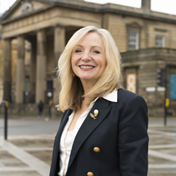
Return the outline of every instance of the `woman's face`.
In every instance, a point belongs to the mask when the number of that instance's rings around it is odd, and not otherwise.
[[[92,86],[95,84],[103,72],[106,66],[106,61],[105,50],[104,45],[102,39],[97,33],[93,32],[92,33],[88,33],[82,41],[74,48],[73,53],[71,59],[72,68],[75,75],[79,77],[84,87],[84,84],[89,84]]]

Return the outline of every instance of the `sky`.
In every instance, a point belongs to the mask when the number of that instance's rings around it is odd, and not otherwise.
[[[176,15],[176,0],[151,0],[151,9],[152,11],[156,11],[165,13],[172,14]],[[116,4],[129,6],[139,8],[141,7],[141,0],[86,0],[84,1],[90,2],[99,3],[101,4],[110,2]],[[10,6],[17,0],[0,0],[0,14],[4,13],[4,12],[10,8]]]

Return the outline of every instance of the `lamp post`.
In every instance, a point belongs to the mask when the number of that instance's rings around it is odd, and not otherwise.
[[[48,94],[47,94],[49,98],[49,109],[48,114],[49,112],[49,117],[51,120],[51,107],[53,103],[51,99],[52,95],[52,92],[48,92]]]
[[[167,116],[168,112],[167,111],[169,104],[169,99],[167,97],[167,63],[165,60],[165,67],[157,70],[157,83],[159,86],[163,86],[165,89],[164,105],[164,124],[166,127],[167,121]]]
[[[9,105],[8,101],[4,100],[3,100],[1,104],[2,104],[3,107],[4,105],[4,139],[7,140],[8,124],[8,103]]]
[[[164,78],[165,93],[165,97],[164,104],[165,109],[164,122],[165,127],[167,124],[167,109],[169,105],[169,99],[167,97],[167,63],[165,60],[165,66],[164,70],[165,74],[164,72],[165,78],[164,76],[165,80]]]

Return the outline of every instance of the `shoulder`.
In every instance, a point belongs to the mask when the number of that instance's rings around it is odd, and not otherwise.
[[[118,89],[118,102],[127,101],[128,102],[135,99],[142,99],[145,101],[144,99],[143,99],[144,98],[139,95],[134,93],[122,88]]]
[[[120,105],[120,107],[124,108],[126,107],[131,108],[135,108],[133,109],[144,107],[144,109],[148,110],[147,109],[147,105],[143,97],[141,97],[141,96],[127,90],[122,88],[118,89],[118,105]]]
[[[68,116],[74,111],[70,109],[68,109],[64,111],[62,117],[67,116]]]
[[[119,98],[123,99],[121,98],[126,99],[130,99],[137,96],[140,96],[130,91],[123,88],[119,88],[121,89],[118,89],[118,98]]]

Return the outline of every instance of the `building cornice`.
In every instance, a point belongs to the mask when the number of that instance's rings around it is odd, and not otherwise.
[[[167,14],[150,11],[151,12],[145,12],[141,9],[133,10],[136,8],[131,8],[131,10],[121,8],[115,7],[117,8],[113,8],[112,5],[114,4],[109,4],[99,5],[91,3],[86,3],[88,2],[82,3],[77,2],[59,1],[49,1],[53,3],[51,4],[45,8],[44,8],[30,12],[29,13],[24,15],[24,14],[19,16],[12,19],[1,19],[0,24],[4,25],[5,24],[21,19],[34,14],[40,13],[43,11],[56,7],[63,7],[78,10],[83,11],[87,11],[96,13],[100,13],[104,14],[106,13],[122,15],[125,17],[126,16],[128,16],[140,18],[157,21],[159,21],[171,23],[176,23],[176,16],[174,15],[169,15]]]
[[[163,61],[167,60],[169,65],[170,62],[176,66],[176,49],[168,48],[144,48],[146,49],[141,49],[137,50],[122,52],[120,53],[122,58],[122,63],[123,67],[129,67],[133,66],[137,63],[139,64],[141,62],[146,62],[146,58],[148,62],[149,61],[153,61],[154,62],[159,61]],[[150,56],[147,55],[149,54]]]

